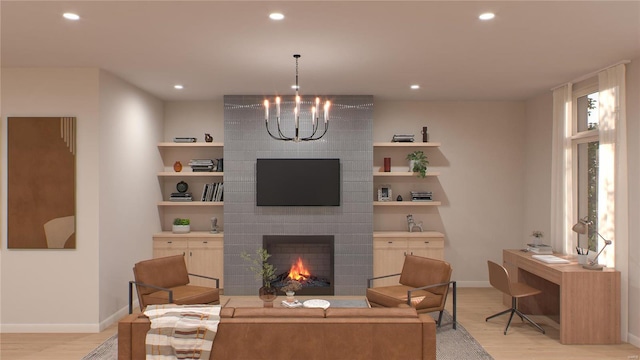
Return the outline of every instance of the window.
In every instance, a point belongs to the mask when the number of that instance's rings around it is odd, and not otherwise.
[[[593,85],[576,90],[573,94],[574,113],[574,129],[572,138],[573,158],[577,161],[573,168],[573,172],[575,199],[576,218],[587,218],[593,225],[589,226],[589,235],[579,235],[578,240],[579,247],[594,251],[598,251],[598,236],[596,232],[598,228],[598,173],[599,163],[598,150],[599,146],[598,117],[598,87]]]

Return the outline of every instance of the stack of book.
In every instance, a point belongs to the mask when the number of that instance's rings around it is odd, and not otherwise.
[[[404,134],[394,134],[392,140],[392,142],[414,142],[414,135]]]
[[[197,139],[193,137],[174,137],[173,141],[177,143],[189,143],[196,142]]]
[[[180,193],[182,192],[175,192],[170,194],[170,201],[192,201],[192,193],[188,192]]]
[[[193,172],[210,172],[214,170],[214,161],[211,159],[192,159],[189,163]]]
[[[217,201],[215,202],[223,201],[223,193],[224,183],[211,183],[204,185],[203,192],[201,197],[201,201],[206,202]]]
[[[529,243],[531,244],[527,244],[527,251],[531,252],[536,254],[547,255],[553,254],[552,248],[550,245],[542,244],[537,244]]]
[[[418,191],[412,191],[410,192],[411,196],[411,200],[414,201],[432,201],[432,192],[430,191],[422,191],[424,192]]]

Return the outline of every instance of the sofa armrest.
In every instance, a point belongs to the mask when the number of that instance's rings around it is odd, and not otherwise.
[[[400,276],[402,274],[400,273],[396,273],[398,274],[393,274],[380,276],[367,279],[367,288],[371,288],[373,285],[372,286],[373,280],[374,280],[396,276]]]
[[[168,298],[169,303],[173,303],[173,290],[166,288],[161,287],[154,285],[146,284],[141,282],[133,281],[129,281],[129,295],[128,300],[129,310],[129,314],[132,314],[133,310],[133,305],[132,307],[133,299],[133,284],[140,286],[147,287],[155,289],[162,291],[165,291],[169,293]]]
[[[436,360],[436,324],[434,319],[428,314],[417,314],[422,323],[422,328],[423,360]]]
[[[219,288],[219,278],[216,278],[203,275],[196,274],[190,273],[188,273],[188,275],[197,277],[212,280],[214,280],[216,284],[215,287],[215,288]]]

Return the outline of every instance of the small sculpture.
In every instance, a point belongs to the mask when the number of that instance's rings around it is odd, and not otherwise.
[[[412,232],[414,227],[416,227],[421,231],[419,232],[423,232],[423,227],[422,229],[423,222],[421,221],[418,223],[415,222],[412,214],[408,214],[410,215],[407,215],[408,229],[409,232]]]
[[[399,201],[403,201],[403,199],[401,195],[398,195],[396,200]]]
[[[206,133],[205,134],[205,142],[209,142],[209,143],[213,141],[213,137],[210,134]]]
[[[219,233],[218,232],[217,223],[217,217],[212,217],[211,220],[211,228],[210,233],[215,234]]]

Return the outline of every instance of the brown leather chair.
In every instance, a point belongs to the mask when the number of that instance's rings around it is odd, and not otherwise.
[[[133,270],[135,281],[129,281],[129,313],[132,314],[132,286],[136,286],[141,311],[148,305],[173,303],[183,305],[206,304],[219,304],[219,279],[205,276],[188,273],[183,254],[141,261],[135,264]],[[215,280],[215,288],[190,285],[189,275]]]
[[[510,313],[509,319],[504,331],[505,336],[515,312],[520,317],[522,321],[526,320],[534,326],[544,334],[545,330],[517,309],[517,299],[524,297],[536,295],[541,293],[541,291],[523,283],[511,282],[508,272],[503,266],[491,261],[488,261],[489,276],[490,284],[495,288],[505,294],[511,296],[512,300],[512,304],[511,308],[487,317],[485,321],[504,314]]]
[[[456,329],[456,281],[451,281],[452,267],[445,261],[412,255],[406,255],[401,273],[382,276],[368,279],[366,295],[368,300],[372,307],[394,307],[411,306],[419,313],[440,312],[437,323],[440,327],[450,285],[453,287],[453,329]],[[373,287],[373,281],[377,279],[386,278],[399,275],[399,285]]]

